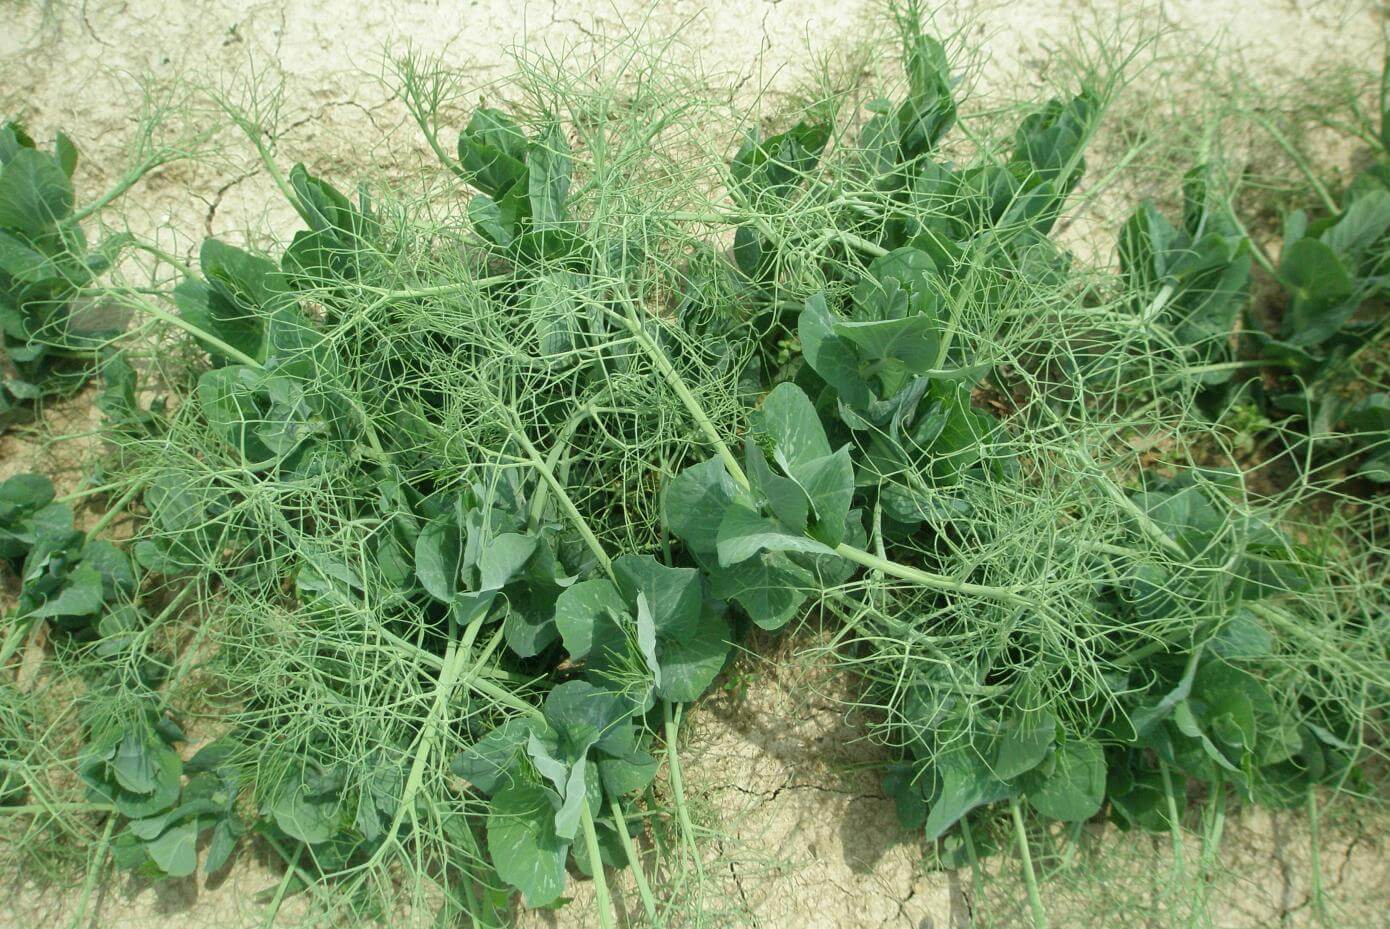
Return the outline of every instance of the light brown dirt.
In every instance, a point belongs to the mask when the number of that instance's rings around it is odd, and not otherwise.
[[[870,0],[787,0],[718,5],[674,0],[648,9],[638,0],[582,0],[548,3],[321,0],[247,4],[224,0],[20,3],[0,1],[0,112],[24,119],[40,138],[65,128],[83,148],[82,191],[101,190],[125,165],[145,81],[158,89],[180,79],[215,86],[255,65],[265,80],[284,83],[276,153],[285,165],[299,159],[336,181],[409,170],[408,152],[423,163],[428,156],[400,107],[376,81],[383,47],[411,44],[470,71],[481,88],[507,74],[511,45],[560,55],[592,35],[679,35],[681,56],[742,89],[739,101],[751,108],[761,87],[775,95],[797,89],[811,60],[843,61],[877,31],[884,14]],[[843,707],[851,685],[785,651],[775,664],[746,659],[734,675],[738,693],[709,700],[691,715],[683,758],[693,806],[709,836],[706,845],[712,924],[766,927],[937,927],[1024,924],[1023,893],[1011,873],[994,874],[981,893],[967,874],[927,872],[920,848],[899,833],[891,804],[865,766],[877,757],[863,738],[862,721]],[[1077,21],[1103,31],[1118,25],[1173,32],[1162,46],[1170,62],[1212,42],[1270,81],[1315,71],[1320,62],[1346,56],[1372,65],[1384,11],[1355,3],[1261,0],[1215,3],[1187,0],[1134,7],[1118,0],[1070,4],[1027,0],[943,6],[939,23],[989,66],[970,72],[985,91],[1026,96],[1064,72],[1057,51]],[[174,254],[191,255],[205,234],[260,240],[292,229],[292,215],[253,166],[244,144],[226,144],[215,158],[166,167],[133,190],[125,209],[129,224]],[[1306,825],[1298,815],[1242,814],[1227,827],[1222,866],[1209,885],[1215,926],[1313,926]],[[1169,925],[1160,888],[1174,863],[1164,845],[1111,832],[1097,839],[1052,882],[1053,925]],[[259,926],[265,912],[252,894],[275,884],[279,872],[245,856],[229,875],[153,884],[122,878],[100,888],[87,911],[91,926],[138,928]],[[1328,925],[1389,926],[1390,878],[1382,823],[1354,815],[1325,829],[1322,879],[1333,909]],[[19,431],[0,440],[0,473],[54,465],[52,438],[91,430],[92,410],[80,400],[59,409],[42,433]],[[64,926],[73,916],[77,888],[9,886],[0,925]],[[556,914],[532,914],[528,922],[569,927],[592,923],[588,882],[576,883],[574,904]],[[1082,222],[1067,233],[1083,258],[1108,261],[1110,235]],[[217,125],[209,110],[191,105],[172,112],[163,129],[181,136]],[[291,901],[286,920],[303,916],[302,901]],[[1164,99],[1163,88],[1140,84],[1137,91]],[[94,451],[81,445],[71,473]],[[1100,197],[1097,216],[1118,208]]]

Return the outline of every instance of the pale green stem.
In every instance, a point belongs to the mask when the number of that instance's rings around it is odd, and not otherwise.
[[[76,210],[63,222],[67,225],[76,225],[123,195],[150,171],[165,163],[167,159],[160,157],[151,157],[122,178],[105,193],[96,200],[82,208]]]
[[[616,797],[610,797],[610,811],[622,845],[624,849],[639,894],[651,926],[656,927],[660,925],[655,899],[645,874],[640,855],[627,827],[626,818]]]
[[[668,771],[679,824],[693,862],[696,871],[698,883],[703,886],[704,880],[703,864],[695,841],[693,825],[690,820],[686,803],[682,776],[676,747],[679,723],[674,717],[670,703],[664,703],[663,707]]]
[[[1045,909],[1042,903],[1019,801],[1017,797],[1012,797],[1010,801],[1011,816],[1013,821],[1016,841],[1021,860],[1021,868],[1027,891],[1034,929],[1047,929],[1048,923]]]
[[[1165,762],[1160,761],[1159,766],[1165,794],[1175,866],[1180,886],[1186,883],[1185,849],[1182,828],[1181,817],[1179,812],[1169,767]]]
[[[108,815],[104,831],[88,870],[77,906],[77,910],[70,925],[74,929],[81,929],[87,918],[87,907],[108,855],[112,836],[117,818],[115,813]]]
[[[587,800],[581,807],[581,822],[595,886],[596,904],[601,929],[613,929],[613,903],[609,892],[593,819]]]

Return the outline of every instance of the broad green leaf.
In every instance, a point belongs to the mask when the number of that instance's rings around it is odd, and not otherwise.
[[[1348,430],[1366,433],[1372,438],[1380,434],[1390,435],[1390,394],[1378,392],[1365,396],[1352,405],[1343,416],[1343,422]]]
[[[936,356],[935,331],[938,298],[935,281],[939,274],[934,260],[926,252],[911,246],[904,246],[874,259],[856,287],[854,294],[855,311],[851,322],[864,324],[916,318],[922,321],[920,333],[932,344],[906,347],[900,356],[880,352],[879,348],[900,338],[891,328],[876,335],[869,329],[860,330],[862,334],[851,337],[876,358],[897,357],[923,369],[930,367]],[[840,325],[837,330],[846,332]]]
[[[937,358],[939,345],[935,317],[923,314],[894,319],[837,321],[834,325],[835,335],[856,346],[862,358],[873,360],[891,359],[902,363],[908,371],[918,374],[931,370]]]
[[[895,810],[900,825],[904,831],[916,832],[924,827],[927,818],[928,810],[926,799],[922,794],[921,783],[915,776],[915,765],[905,762],[897,762],[889,765],[882,781],[882,785],[886,794],[894,800]]]
[[[525,598],[525,591],[520,596],[507,598],[507,608],[504,619],[504,638],[509,648],[519,657],[529,658],[537,656],[557,639],[558,632],[552,616],[523,609],[519,601]]]
[[[1203,663],[1196,674],[1189,703],[1204,733],[1237,750],[1236,757],[1254,751],[1262,737],[1273,737],[1275,733],[1270,725],[1277,716],[1276,706],[1265,685],[1248,673],[1218,660]]]
[[[1113,773],[1107,787],[1107,798],[1114,812],[1126,823],[1153,832],[1168,832],[1172,825],[1169,818],[1168,799],[1161,772],[1154,770],[1122,770]],[[1179,772],[1170,772],[1170,780],[1173,785],[1173,798],[1180,818],[1186,803],[1186,778]],[[1123,772],[1123,777],[1116,776]]]
[[[451,613],[457,626],[461,628],[467,627],[487,613],[498,599],[500,591],[496,589],[479,591],[458,591],[450,603]]]
[[[456,756],[450,769],[484,794],[492,794],[512,783],[531,732],[531,725],[525,719],[513,718],[507,720]]]
[[[845,535],[847,518],[854,492],[854,475],[848,445],[828,456],[803,463],[798,478],[813,506],[816,518],[810,529],[810,535],[832,548],[840,544]]]
[[[648,600],[647,596],[644,592],[637,595],[635,611],[636,615],[636,638],[639,651],[652,675],[655,687],[660,688],[662,683],[662,670],[657,658],[657,629]]]
[[[1264,627],[1254,613],[1244,608],[1240,608],[1221,625],[1208,644],[1208,650],[1213,654],[1227,661],[1246,661],[1263,659],[1273,655],[1274,638]]]
[[[639,750],[628,756],[622,757],[598,757],[597,765],[604,790],[610,797],[619,797],[644,789],[653,782],[659,769],[659,761],[646,752]]]
[[[757,416],[760,431],[772,441],[778,457],[793,477],[799,477],[799,470],[806,463],[830,455],[831,451],[824,429],[813,405],[800,388],[788,382],[781,383],[765,398]]]
[[[729,651],[732,634],[723,609],[706,602],[702,607],[697,623],[693,628],[680,634],[659,639],[657,652],[662,674],[657,692],[664,699],[676,702],[692,702],[705,692],[724,665]]]
[[[1200,648],[1189,657],[1187,666],[1177,684],[1156,701],[1143,703],[1130,714],[1130,723],[1136,735],[1141,737],[1147,734],[1151,728],[1168,717],[1189,696],[1196,673],[1201,652]]]
[[[206,851],[203,869],[205,874],[214,874],[226,865],[234,851],[241,831],[238,822],[231,818],[224,818],[217,821],[213,829]]]
[[[1135,291],[1150,299],[1157,291],[1168,274],[1170,248],[1178,232],[1151,202],[1144,201],[1135,211],[1122,228],[1119,245],[1119,255],[1122,271],[1128,278]]]
[[[552,123],[541,137],[531,144],[527,153],[528,185],[532,225],[538,229],[548,229],[566,220],[565,203],[568,193],[572,168],[569,144],[558,124]]]
[[[472,184],[492,197],[501,197],[525,176],[526,139],[519,126],[507,115],[495,109],[480,107],[473,113],[467,126],[460,135],[458,146],[459,159]]]
[[[1023,714],[1013,719],[1004,729],[1000,738],[994,768],[994,775],[1002,780],[1010,780],[1035,768],[1042,763],[1054,741],[1056,724],[1055,718],[1051,713],[1043,712],[1039,714]]]
[[[859,359],[853,347],[840,338],[835,332],[836,320],[828,309],[823,291],[807,299],[797,324],[804,357],[813,370],[828,384],[834,388],[843,402],[856,409],[867,407],[874,397],[861,371]]]
[[[1325,341],[1337,331],[1356,308],[1352,299],[1353,283],[1348,270],[1335,252],[1323,242],[1304,237],[1286,247],[1279,267],[1279,281],[1289,292],[1290,300],[1284,325],[1287,341],[1297,346],[1316,345]]]
[[[1072,183],[1079,177],[1083,166],[1080,153],[1098,108],[1090,92],[1084,92],[1068,101],[1053,98],[1039,110],[1025,118],[1016,133],[1013,161],[1027,165],[1041,177],[1050,180],[1056,179]],[[1074,169],[1069,176],[1061,177],[1068,166]]]
[[[146,849],[152,860],[170,877],[186,877],[196,871],[197,863],[196,845],[199,831],[197,818],[190,817],[170,826],[158,837],[146,843]]]
[[[1007,798],[1012,793],[1011,788],[993,775],[986,764],[970,748],[943,753],[936,765],[938,788],[929,802],[929,812],[924,826],[925,838],[929,841],[935,840],[972,810],[980,806]]]
[[[1379,190],[1370,192],[1354,200],[1334,225],[1322,234],[1321,241],[1347,262],[1349,269],[1356,269],[1365,255],[1376,243],[1384,241],[1390,231],[1390,191]]]
[[[716,552],[720,526],[726,510],[736,495],[737,489],[721,460],[715,457],[685,469],[668,484],[663,494],[663,509],[667,525],[692,551],[703,554]]]
[[[663,637],[678,637],[692,633],[699,623],[702,594],[699,573],[695,568],[675,568],[660,564],[653,556],[627,554],[614,559],[613,567],[622,596],[627,603],[635,606],[639,596],[645,596],[657,634]]]
[[[551,784],[554,789],[554,796],[563,799],[569,772],[569,768],[561,756],[582,757],[593,744],[593,732],[587,732],[584,743],[573,746],[573,751],[566,753],[562,748],[559,734],[548,729],[532,729],[528,731],[526,743],[526,753],[535,771]]]
[[[273,316],[287,307],[286,282],[273,261],[208,237],[200,248],[199,263],[206,280],[186,279],[175,288],[174,297],[182,317],[200,331],[215,337],[258,362],[267,362],[267,324]],[[212,345],[203,344],[210,356],[223,363],[234,361]]]
[[[587,757],[580,757],[572,763],[566,783],[561,808],[555,813],[555,831],[560,838],[572,841],[578,832],[582,815],[587,798],[586,781],[589,766]]]
[[[595,624],[605,617],[619,617],[627,614],[627,606],[618,590],[607,579],[594,579],[579,582],[561,592],[556,600],[555,622],[567,651],[573,659],[580,660],[588,656],[593,643]]]
[[[503,533],[489,540],[483,545],[479,559],[480,591],[499,590],[515,576],[535,552],[539,540],[537,536],[514,533]]]
[[[92,566],[84,563],[72,571],[58,595],[47,600],[29,615],[38,618],[74,616],[90,616],[100,611],[103,601],[103,586],[101,574]]]
[[[437,599],[447,603],[452,602],[458,590],[462,555],[462,539],[457,514],[452,508],[447,510],[428,522],[420,534],[416,543],[415,560],[416,576],[427,592]]]
[[[247,365],[229,365],[204,372],[199,378],[195,395],[204,417],[215,432],[250,464],[265,467],[275,454],[261,439],[261,433],[267,422],[261,405],[268,400],[266,392],[267,378],[264,372]]]
[[[293,838],[311,844],[327,842],[339,832],[339,813],[337,799],[312,796],[307,785],[301,781],[286,784],[284,789],[271,803],[268,811],[279,828]]]
[[[484,194],[477,194],[469,200],[467,210],[470,219],[480,234],[493,243],[504,248],[512,243],[516,234],[516,216],[512,210],[504,210],[503,205]]]
[[[1050,771],[1043,773],[1036,768],[1025,781],[1025,794],[1031,806],[1044,816],[1063,821],[1083,821],[1099,811],[1105,795],[1106,771],[1104,752],[1099,744],[1090,740],[1077,740],[1063,743],[1054,750]]]
[[[749,133],[730,165],[735,189],[755,202],[767,195],[784,196],[814,168],[829,137],[829,128],[826,124],[803,121],[787,131],[761,140],[756,133]]]
[[[493,798],[487,824],[487,841],[490,855],[499,877],[522,892],[526,906],[537,907],[553,902],[563,891],[565,884],[565,864],[570,844],[556,835],[553,810],[543,788],[528,784],[516,784],[501,791]]]
[[[48,479],[36,474],[18,474],[0,483],[0,558],[11,559],[21,559],[35,542],[28,524],[28,516],[50,505],[54,495],[52,484]]]
[[[805,533],[811,514],[812,504],[807,491],[794,479],[776,474],[770,468],[763,450],[750,438],[745,444],[745,471],[753,487],[765,497],[775,517],[792,533]]]
[[[54,496],[54,489],[50,480],[43,475],[32,473],[21,473],[10,477],[0,483],[0,526],[4,525],[19,513],[35,510],[50,503]]]
[[[364,195],[361,209],[354,207],[349,198],[321,178],[309,174],[302,164],[295,164],[290,171],[287,179],[306,215],[306,223],[338,252],[340,272],[355,276],[352,266],[353,260],[350,249],[362,239],[374,236],[377,231],[377,222],[368,214]]]
[[[57,131],[54,139],[53,154],[65,174],[70,178],[74,174],[79,160],[79,152],[74,142],[63,131]]]
[[[18,151],[0,167],[0,227],[16,230],[29,237],[37,237],[52,229],[58,222],[70,214],[73,206],[73,190],[70,179],[56,159],[45,153],[26,148]]]
[[[720,525],[717,541],[717,553],[720,566],[726,568],[751,558],[761,552],[793,551],[820,554],[834,554],[833,550],[823,543],[799,534],[793,534],[775,522],[759,515],[742,503],[735,503],[728,508]]]
[[[603,690],[586,681],[572,680],[555,686],[546,697],[544,711],[547,721],[575,747],[595,744],[611,754],[621,755],[631,752],[633,735],[630,717],[634,709],[632,703],[623,696]]]
[[[1212,763],[1238,776],[1242,773],[1240,768],[1232,762],[1204,729],[1190,701],[1184,699],[1173,708],[1172,717],[1173,728],[1179,733],[1195,741],[1195,752],[1191,746],[1174,746],[1187,750],[1188,761],[1179,756],[1179,763],[1195,776],[1205,776],[1206,769],[1198,766],[1197,761],[1209,767]]]
[[[534,729],[528,736],[527,753],[535,768],[552,786],[560,804],[554,815],[554,830],[562,840],[571,841],[576,837],[586,799],[587,753],[593,743],[594,735],[590,732],[582,743],[569,745],[563,761],[557,754],[561,749],[560,741],[543,738]]]
[[[142,725],[133,725],[121,738],[111,762],[111,769],[117,784],[124,789],[133,793],[147,795],[163,800],[162,806],[169,806],[177,799],[183,763],[175,751]]]
[[[909,89],[908,96],[893,113],[898,126],[900,153],[904,160],[914,159],[930,151],[956,120],[956,107],[951,91],[952,82],[947,56],[941,43],[918,28],[911,30],[906,61]]]
[[[814,575],[780,551],[761,554],[711,574],[712,593],[721,599],[736,601],[758,627],[768,630],[778,630],[794,617],[817,585]]]

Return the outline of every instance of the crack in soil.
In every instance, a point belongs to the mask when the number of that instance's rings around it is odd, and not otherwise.
[[[213,237],[213,224],[217,213],[226,194],[234,187],[259,173],[256,169],[252,169],[240,175],[224,184],[216,190],[206,212],[204,226],[207,237]]]

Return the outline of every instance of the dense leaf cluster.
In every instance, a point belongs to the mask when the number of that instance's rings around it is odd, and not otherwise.
[[[18,123],[0,124],[0,429],[20,417],[42,396],[72,389],[85,378],[83,361],[122,328],[79,294],[110,266],[113,250],[121,244],[116,237],[91,249],[75,216],[72,178],[79,154],[71,140],[60,132],[51,151],[41,150]]]

